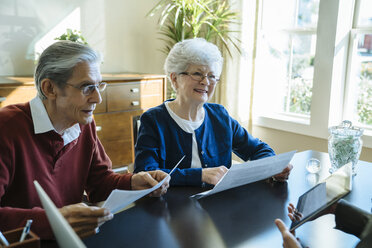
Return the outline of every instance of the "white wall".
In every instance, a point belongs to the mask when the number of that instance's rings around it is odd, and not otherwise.
[[[34,68],[34,54],[35,46],[42,40],[48,40],[49,43],[53,42],[53,38],[48,38],[48,35],[53,34],[55,27],[67,21],[66,17],[78,8],[80,12],[80,22],[76,24],[80,29],[90,45],[104,55],[104,62],[101,68],[103,73],[116,72],[130,72],[163,73],[162,67],[165,57],[158,49],[162,48],[162,42],[158,38],[157,17],[148,18],[144,17],[150,9],[156,4],[159,0],[2,0],[0,6],[0,76],[15,75],[15,76],[32,75]]]

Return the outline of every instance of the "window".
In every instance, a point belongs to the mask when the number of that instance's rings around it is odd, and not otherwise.
[[[260,111],[263,115],[270,116],[277,114],[291,114],[294,116],[306,118],[310,116],[314,65],[314,60],[316,44],[316,28],[318,17],[318,12],[319,0],[287,0],[283,1],[269,0],[264,0],[262,7],[262,13],[257,44],[257,53],[256,80],[257,84],[256,91],[257,95],[256,106],[261,106]],[[267,88],[275,89],[270,96],[271,104],[266,104],[263,99],[268,98],[259,96],[267,95]]]
[[[352,121],[354,125],[365,127],[364,145],[372,148],[372,11],[372,1],[368,0],[343,1],[305,0],[261,0],[259,8],[259,17],[257,27],[257,50],[255,68],[254,113],[254,124],[321,138],[328,138],[328,126],[338,125],[342,120],[348,119]]]
[[[360,6],[356,6],[356,15],[351,34],[349,68],[347,89],[347,93],[345,98],[346,106],[344,115],[355,123],[367,129],[367,130],[372,128],[372,10],[372,1],[364,0],[359,2]]]

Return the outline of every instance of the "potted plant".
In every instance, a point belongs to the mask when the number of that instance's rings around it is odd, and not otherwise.
[[[71,41],[76,42],[87,45],[88,44],[85,38],[82,36],[80,31],[69,29],[67,29],[65,33],[60,36],[55,38],[55,40],[67,40]]]
[[[160,33],[162,37],[161,39],[165,41],[165,47],[162,49],[167,55],[174,44],[185,39],[200,37],[217,45],[223,50],[227,51],[231,57],[230,47],[233,46],[240,52],[238,45],[241,41],[231,35],[235,31],[231,30],[230,24],[237,24],[238,17],[238,13],[231,10],[228,0],[160,0],[149,12],[146,16],[152,16],[157,12],[161,10],[162,11],[159,18]]]

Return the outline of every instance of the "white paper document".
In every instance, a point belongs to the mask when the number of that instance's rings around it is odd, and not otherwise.
[[[152,192],[159,188],[170,176],[173,172],[178,166],[185,157],[184,155],[180,160],[170,172],[167,177],[162,180],[158,184],[151,188],[143,190],[119,190],[117,189],[113,190],[105,202],[102,206],[102,208],[106,208],[111,211],[110,212],[114,214],[118,212],[122,209],[126,207],[135,201]]]
[[[274,156],[252,161],[250,161],[240,164],[233,164],[221,180],[217,183],[213,189],[191,196],[192,197],[198,199],[232,188],[241,186],[250,183],[265,179],[280,173],[289,163],[296,152],[297,151],[293,151],[285,153]]]

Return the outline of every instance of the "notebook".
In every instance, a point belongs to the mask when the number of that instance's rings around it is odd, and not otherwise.
[[[352,167],[350,162],[340,168],[328,177],[320,182],[315,186],[300,196],[296,208],[303,216],[301,220],[293,220],[290,229],[292,231],[303,224],[307,221],[312,218],[325,209],[339,200],[350,192],[352,188]]]

